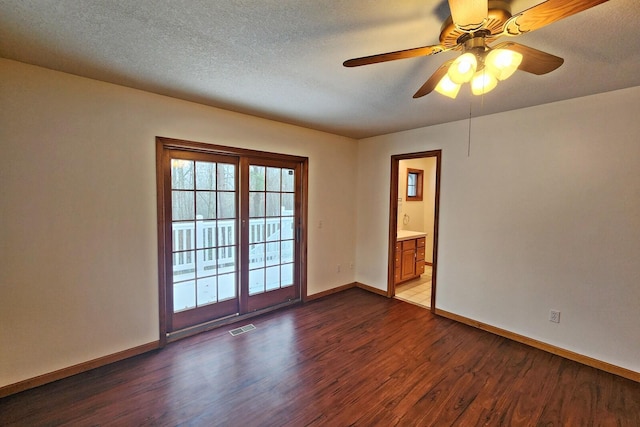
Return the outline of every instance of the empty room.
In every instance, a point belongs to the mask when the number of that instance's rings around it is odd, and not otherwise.
[[[640,5],[636,0],[559,0],[261,1],[40,1],[0,0],[0,343],[0,425],[329,425],[523,425],[640,425],[640,57],[636,36]]]

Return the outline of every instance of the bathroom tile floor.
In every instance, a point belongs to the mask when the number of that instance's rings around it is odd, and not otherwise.
[[[427,308],[430,308],[431,302],[431,280],[432,274],[431,267],[427,267],[424,274],[417,278],[409,282],[397,286],[395,290],[395,298],[417,305]]]

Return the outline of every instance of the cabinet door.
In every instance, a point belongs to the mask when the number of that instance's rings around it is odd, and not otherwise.
[[[411,278],[415,275],[415,248],[408,249],[403,249],[402,254],[401,280],[405,280]]]

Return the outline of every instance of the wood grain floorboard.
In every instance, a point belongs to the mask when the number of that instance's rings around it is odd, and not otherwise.
[[[189,426],[501,426],[640,426],[640,388],[639,384],[438,316],[416,306],[354,288],[303,305],[291,307],[250,320],[258,329],[233,338],[228,332],[233,326],[214,330],[170,344],[165,348],[0,399],[0,426],[184,425]]]

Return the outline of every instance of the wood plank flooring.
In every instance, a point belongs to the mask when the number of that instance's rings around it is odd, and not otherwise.
[[[431,314],[428,310],[394,299],[389,299],[355,288],[316,301],[276,312],[251,320],[258,329],[233,337],[227,332],[239,325],[213,330],[169,345],[164,349],[106,366],[0,400],[0,426],[108,425],[271,426],[451,426],[536,426],[640,426],[640,384],[526,346]]]

